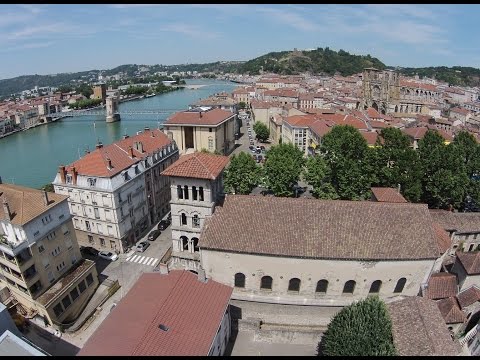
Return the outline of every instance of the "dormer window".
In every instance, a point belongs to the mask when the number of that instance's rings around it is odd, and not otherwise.
[[[66,176],[66,183],[71,184],[72,182],[72,176],[68,174]]]
[[[88,178],[88,182],[89,186],[94,187],[96,184],[96,179],[94,178]]]
[[[135,174],[139,174],[140,172],[138,165],[135,165],[134,169],[135,173]]]
[[[129,176],[128,171],[127,171],[123,173],[124,180],[127,181],[128,181],[130,177]]]

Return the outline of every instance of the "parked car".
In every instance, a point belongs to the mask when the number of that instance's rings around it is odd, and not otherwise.
[[[252,146],[251,144],[249,147],[250,150],[253,150],[254,148],[253,144]]]
[[[99,252],[98,250],[92,247],[87,247],[81,246],[80,249],[81,253],[90,255],[95,256],[97,256]]]
[[[143,252],[151,245],[148,242],[144,241],[140,242],[136,245],[136,248],[135,248],[137,252]]]
[[[260,148],[261,150],[265,150],[265,146],[261,145]]]
[[[171,221],[167,219],[168,220],[161,220],[159,224],[158,225],[157,229],[160,230],[165,230],[171,223]]]
[[[257,154],[261,154],[261,150],[258,148],[257,147],[256,152]]]
[[[161,233],[161,231],[159,230],[153,230],[148,236],[148,240],[150,241],[154,241]]]
[[[263,156],[261,155],[257,155],[257,159],[259,162],[263,162]]]
[[[107,251],[100,251],[98,254],[98,256],[107,260],[116,261],[118,259],[118,255],[115,253]]]

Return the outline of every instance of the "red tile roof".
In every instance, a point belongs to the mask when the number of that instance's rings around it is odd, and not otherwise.
[[[370,106],[367,110],[367,113],[370,118],[381,118],[381,114],[378,111],[371,107]]]
[[[418,140],[423,138],[428,130],[429,130],[429,128],[425,126],[420,127],[406,128],[403,131],[409,136],[413,138]],[[452,141],[453,137],[442,129],[438,129],[432,128],[433,131],[437,131],[444,139],[448,141]]]
[[[44,194],[42,190],[39,190],[11,184],[0,184],[0,204],[2,204],[5,199],[7,201],[11,215],[12,215],[11,219],[5,214],[3,205],[0,208],[0,220],[8,221],[16,225],[24,225],[38,216],[62,202],[67,200],[68,196],[47,192],[48,201],[49,201],[48,205],[45,205],[44,200]]]
[[[451,356],[458,355],[460,351],[459,346],[453,341],[447,328],[443,317],[435,301],[421,297],[408,297],[402,300],[389,303],[387,305],[392,322],[392,328],[394,344],[399,356]]]
[[[385,187],[371,187],[371,190],[377,202],[401,203],[407,203],[407,200],[399,193],[397,189]]]
[[[470,111],[463,108],[455,107],[450,110],[450,112],[455,112],[463,115],[467,115],[471,112]]]
[[[466,320],[466,316],[461,310],[459,306],[455,297],[450,297],[437,301],[437,305],[444,319],[446,324],[464,323]]]
[[[95,150],[86,155],[82,158],[72,163],[66,167],[67,172],[71,173],[74,166],[78,174],[105,177],[112,177],[136,163],[148,155],[172,143],[164,133],[157,129],[152,130],[147,130],[137,135],[123,139]],[[136,150],[134,144],[136,142],[141,142],[143,146],[144,152]],[[132,147],[134,156],[132,159],[129,155],[129,147]],[[108,168],[108,159],[111,159],[112,168]]]
[[[232,292],[232,288],[209,279],[206,283],[200,282],[195,274],[188,271],[177,270],[165,275],[157,273],[143,273],[128,293],[112,311],[88,340],[78,355],[83,356],[207,356],[224,315]],[[159,328],[160,323],[167,326],[170,330],[164,331]]]
[[[412,81],[405,80],[401,79],[403,80],[400,80],[400,86],[416,88],[422,89],[430,91],[437,91],[437,87],[434,85],[430,84],[420,83]]]
[[[432,224],[426,204],[396,203],[384,203],[365,201],[322,200],[302,198],[284,198],[243,195],[227,195],[222,207],[218,206],[213,216],[207,220],[200,238],[200,247],[204,249],[284,256],[291,257],[333,259],[406,259],[436,259],[439,255]]]
[[[378,133],[375,131],[371,132],[361,131],[360,133],[365,139],[366,140],[368,145],[372,146],[376,144],[376,141],[378,137]]]
[[[469,252],[457,251],[456,255],[459,262],[461,263],[465,270],[468,275],[476,275],[480,274],[480,252]]]
[[[216,126],[220,124],[235,115],[232,112],[216,108],[218,109],[214,109],[202,112],[192,111],[184,111],[176,113],[169,118],[163,125],[195,125]]]
[[[472,286],[460,292],[457,296],[458,301],[462,309],[471,305],[475,303],[476,302],[480,301],[480,289],[476,286]]]
[[[424,296],[430,299],[434,300],[457,296],[458,285],[457,284],[456,275],[443,272],[438,273],[431,274]]]
[[[193,178],[202,179],[208,179],[215,180],[223,170],[229,161],[229,157],[220,155],[216,155],[200,152],[195,152],[195,153],[183,155],[175,162],[162,172],[161,175],[168,176]]]
[[[433,227],[435,232],[438,246],[440,254],[444,254],[446,251],[450,249],[452,242],[452,241],[448,232],[444,230],[444,228],[438,223],[433,223]]]

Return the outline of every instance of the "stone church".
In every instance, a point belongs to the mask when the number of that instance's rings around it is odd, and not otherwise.
[[[183,156],[161,174],[171,177],[172,232],[173,250],[170,267],[205,273],[206,277],[227,285],[234,286],[231,303],[238,309],[240,319],[259,319],[262,323],[325,326],[333,315],[343,307],[370,294],[377,294],[387,302],[405,296],[417,296],[429,277],[440,254],[431,216],[425,204],[283,198],[248,195],[223,195],[223,171],[228,162],[227,157],[202,153],[196,153]]]

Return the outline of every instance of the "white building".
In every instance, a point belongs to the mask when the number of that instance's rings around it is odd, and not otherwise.
[[[178,150],[175,142],[171,140],[160,130],[146,130],[132,137],[124,136],[124,139],[106,146],[99,144],[96,150],[67,166],[61,166],[53,182],[56,193],[69,195],[69,208],[73,218],[79,244],[95,247],[100,250],[111,250],[124,253],[127,248],[135,244],[151,226],[160,220],[168,213],[170,196],[169,179],[160,175],[161,171],[178,159]]]

